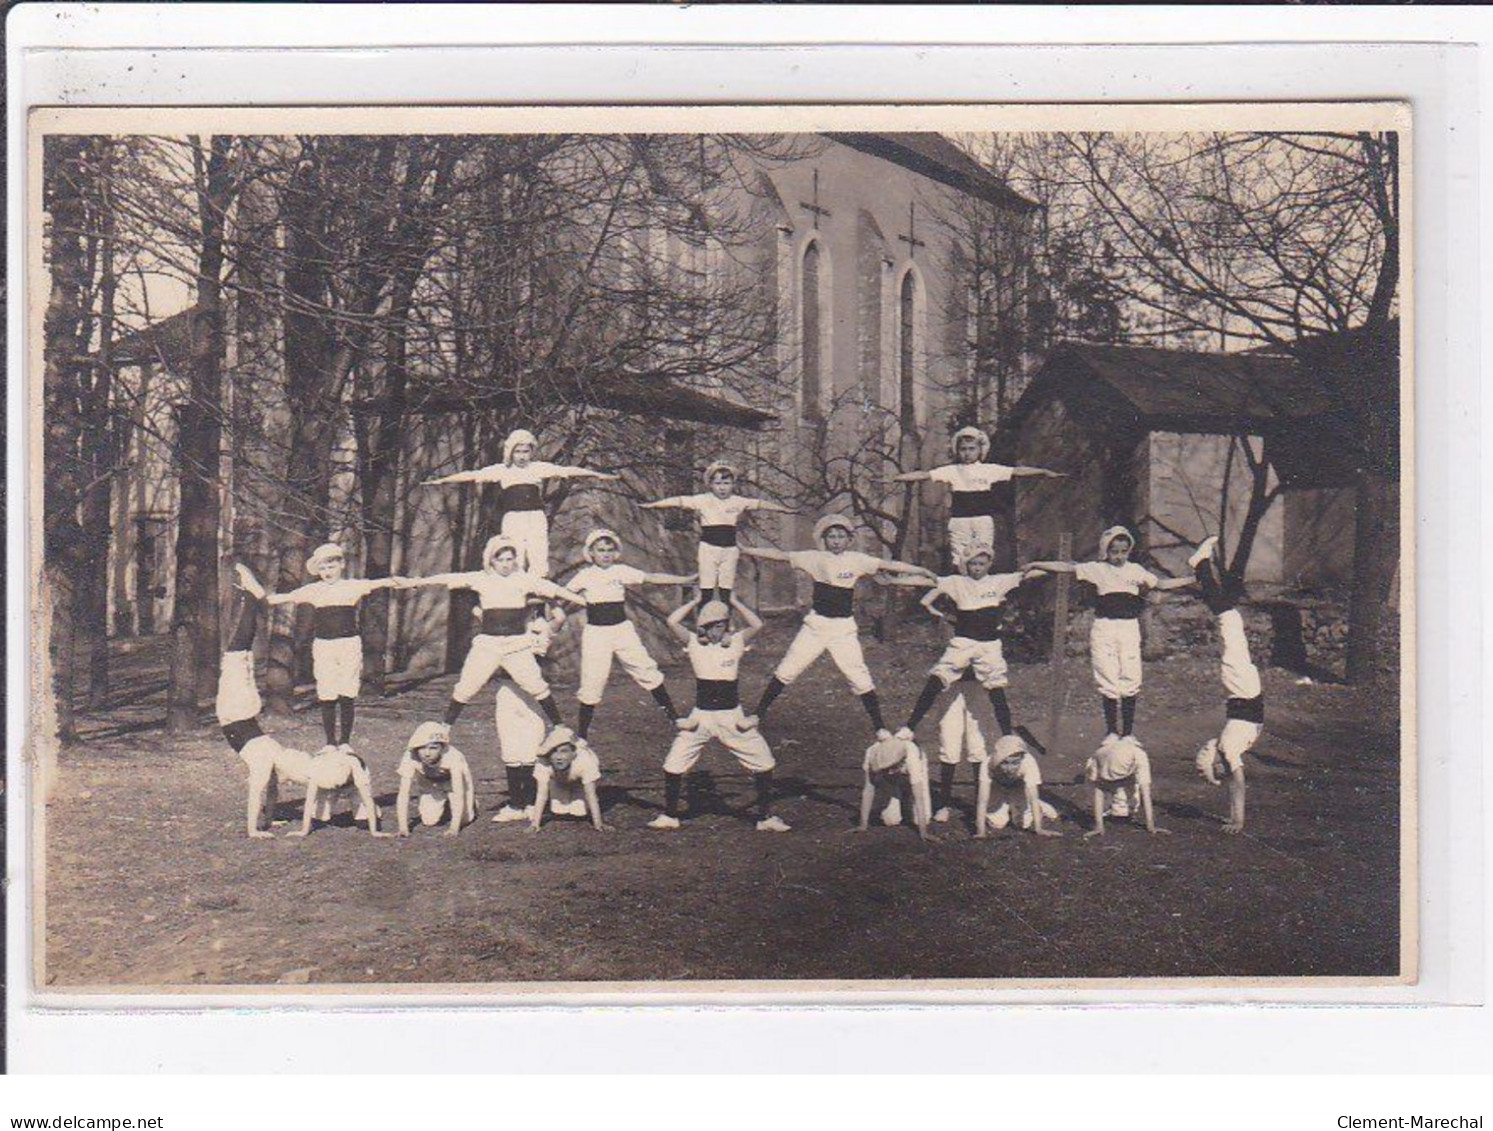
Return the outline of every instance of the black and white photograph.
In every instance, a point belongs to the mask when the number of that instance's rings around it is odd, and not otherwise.
[[[29,123],[32,609],[32,969],[39,994],[362,991],[665,992],[1110,985],[1389,985],[1416,981],[1413,528],[1410,506],[1410,111],[1392,102],[1134,107],[1091,127],[1074,107],[795,107],[34,110]]]

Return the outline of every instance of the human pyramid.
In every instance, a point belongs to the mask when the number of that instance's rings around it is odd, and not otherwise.
[[[1050,574],[1068,573],[1097,591],[1089,651],[1108,733],[1084,767],[1094,803],[1091,836],[1104,835],[1106,817],[1128,817],[1134,804],[1155,834],[1149,757],[1133,733],[1142,674],[1139,620],[1148,592],[1196,586],[1219,623],[1226,703],[1224,728],[1198,751],[1194,763],[1208,782],[1229,784],[1228,833],[1242,830],[1245,817],[1244,756],[1262,733],[1264,696],[1236,605],[1241,593],[1218,565],[1216,537],[1204,540],[1189,560],[1193,576],[1162,579],[1130,559],[1135,537],[1122,525],[1105,530],[1094,561],[1035,561],[1014,572],[996,573],[988,490],[1015,477],[1059,475],[1044,469],[987,462],[988,436],[968,427],[953,435],[951,464],[896,477],[945,484],[953,491],[948,531],[953,575],[853,550],[855,524],[843,515],[827,514],[815,522],[812,548],[790,551],[739,545],[740,517],[752,510],[792,513],[775,502],[735,494],[739,472],[726,460],[705,469],[706,492],[643,504],[648,509],[683,508],[700,516],[697,575],[650,572],[622,562],[623,541],[612,529],[593,529],[583,542],[587,564],[564,587],[550,580],[543,484],[550,479],[615,475],[535,460],[537,438],[521,428],[507,437],[502,463],[429,483],[496,482],[502,491],[502,530],[486,542],[480,570],[413,578],[347,579],[342,549],[323,544],[307,560],[315,581],[285,594],[270,594],[244,565],[235,566],[240,607],[223,659],[216,708],[224,735],[249,768],[246,832],[267,838],[280,782],[306,785],[300,837],[330,818],[335,797],[356,793],[358,816],[374,836],[384,836],[367,765],[350,746],[363,661],[356,609],[375,589],[434,586],[475,592],[479,624],[442,720],[419,723],[398,760],[397,833],[409,836],[412,815],[455,836],[477,816],[471,764],[450,738],[464,707],[496,678],[495,725],[507,782],[506,803],[491,819],[541,829],[546,816],[588,818],[597,830],[608,830],[597,794],[602,762],[587,737],[615,661],[652,697],[676,729],[663,764],[663,808],[649,828],[679,830],[686,777],[712,741],[727,749],[753,778],[756,830],[788,833],[790,826],[773,812],[775,759],[762,729],[773,703],[826,651],[861,702],[876,738],[866,751],[858,831],[867,830],[880,798],[884,824],[902,824],[905,804],[920,837],[930,839],[930,824],[949,822],[952,788],[961,761],[975,766],[975,836],[1011,826],[1055,837],[1056,810],[1040,798],[1042,744],[1013,721],[1002,644],[1002,606],[1018,587]],[[856,584],[865,579],[927,589],[921,607],[953,625],[953,634],[901,728],[890,730],[863,654],[854,607]],[[286,747],[262,730],[253,661],[253,640],[268,605],[309,604],[315,612],[313,667],[327,745],[314,755]],[[739,665],[764,622],[733,591],[740,555],[788,565],[813,579],[812,605],[749,715],[742,706]],[[687,713],[676,709],[660,669],[627,616],[626,591],[638,585],[696,585],[696,595],[667,617],[695,677],[695,703]],[[566,617],[562,605],[584,610],[576,727],[567,726],[539,663]],[[948,689],[971,679],[986,691],[1001,735],[990,747],[961,690],[940,719],[940,774],[935,796],[917,730]]]

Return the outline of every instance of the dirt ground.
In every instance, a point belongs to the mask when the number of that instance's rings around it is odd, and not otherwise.
[[[696,780],[696,815],[674,834],[644,827],[661,805],[661,762],[672,733],[648,697],[617,671],[591,733],[605,769],[601,798],[616,832],[603,834],[578,821],[551,822],[540,834],[488,821],[504,792],[488,696],[459,721],[453,738],[473,762],[482,814],[458,839],[419,829],[409,840],[375,840],[343,823],[299,840],[243,837],[244,770],[214,726],[178,740],[148,728],[155,677],[137,674],[121,682],[121,705],[87,722],[91,739],[63,753],[60,782],[47,813],[46,982],[54,986],[748,979],[833,979],[1392,975],[1398,970],[1398,735],[1377,730],[1351,690],[1267,672],[1267,731],[1250,763],[1250,827],[1238,838],[1221,833],[1225,794],[1196,777],[1190,758],[1223,721],[1215,655],[1148,665],[1137,730],[1152,755],[1159,822],[1174,835],[1154,837],[1117,820],[1106,837],[1085,842],[1087,791],[1072,781],[1099,737],[1101,718],[1084,659],[1068,662],[1068,705],[1058,745],[1043,762],[1044,794],[1061,812],[1062,840],[1006,832],[982,843],[971,838],[972,770],[960,770],[955,819],[926,847],[907,826],[852,835],[868,722],[826,657],[779,701],[765,731],[779,760],[780,813],[794,828],[790,835],[757,834],[745,817],[751,781],[723,751],[707,752]],[[355,739],[384,801],[392,806],[398,752],[416,722],[439,715],[452,681],[447,676],[360,705]],[[920,624],[866,651],[894,727],[911,706],[940,642]],[[1013,667],[1011,696],[1018,720],[1046,731],[1048,669]],[[752,702],[795,626],[775,621],[748,658],[743,686]],[[315,708],[265,722],[284,741],[313,750],[322,742]],[[669,664],[669,682],[682,706],[693,693],[687,670]],[[299,793],[281,797],[280,818],[299,818]],[[573,688],[560,688],[567,718],[574,718]],[[936,715],[922,729],[930,750]]]

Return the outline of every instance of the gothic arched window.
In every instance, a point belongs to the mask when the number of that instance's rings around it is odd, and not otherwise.
[[[899,418],[904,434],[914,433],[917,427],[916,404],[916,279],[910,269],[903,276],[899,296],[899,340],[900,348],[898,361],[899,395]]]
[[[822,362],[821,253],[817,242],[810,242],[803,255],[801,276],[802,312],[801,341],[801,395],[802,413],[805,419],[818,419],[822,414],[822,393],[823,385]]]

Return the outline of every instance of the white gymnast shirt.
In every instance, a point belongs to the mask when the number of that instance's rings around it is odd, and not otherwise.
[[[876,574],[883,566],[882,560],[872,555],[848,550],[838,554],[823,550],[790,551],[788,558],[790,564],[809,575],[815,582],[839,588],[853,589],[860,579]]]
[[[592,565],[581,569],[570,581],[567,587],[573,592],[586,596],[588,604],[614,604],[624,601],[626,587],[646,582],[645,572],[633,566],[618,563],[607,567]]]
[[[578,749],[569,767],[564,773],[564,780],[570,784],[592,784],[600,780],[601,774],[599,760],[595,752],[589,746]],[[557,771],[548,757],[539,757],[534,764],[534,775],[537,782],[544,782],[551,780]]]
[[[929,473],[930,481],[945,484],[960,492],[977,492],[988,491],[992,486],[1012,480],[1015,467],[992,463],[978,462],[969,464],[949,464],[932,469]]]
[[[317,608],[355,605],[364,597],[379,588],[380,582],[369,579],[353,579],[343,578],[331,581],[319,580],[300,587],[286,595],[298,603],[310,605]]]
[[[861,579],[875,574],[883,567],[883,560],[871,555],[849,550],[839,553],[823,550],[791,551],[788,556],[789,564],[809,575],[815,583],[814,588],[812,612],[824,617],[848,618],[853,616],[853,597],[855,586]]]
[[[1077,564],[1074,573],[1078,580],[1092,584],[1101,595],[1116,593],[1139,595],[1143,588],[1153,588],[1159,584],[1159,577],[1133,561],[1117,567],[1106,561],[1089,561]]]
[[[1001,605],[1009,594],[1021,585],[1024,575],[1020,572],[988,574],[978,580],[964,575],[947,576],[939,578],[936,587],[940,593],[951,598],[959,610],[973,610]]]
[[[456,575],[447,584],[450,589],[465,588],[476,592],[482,609],[525,609],[530,596],[553,598],[563,597],[564,591],[557,585],[547,580],[525,572],[516,572],[505,577],[485,570]]]
[[[678,501],[680,506],[697,512],[702,526],[736,526],[742,514],[761,505],[762,500],[733,494],[723,499],[711,492],[682,497]]]
[[[743,635],[738,632],[720,643],[708,643],[700,641],[698,637],[692,635],[685,649],[696,679],[714,682],[734,681],[738,679],[741,661],[747,648]]]

